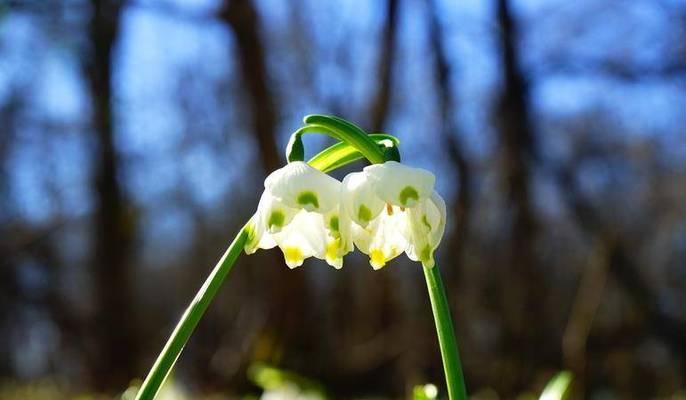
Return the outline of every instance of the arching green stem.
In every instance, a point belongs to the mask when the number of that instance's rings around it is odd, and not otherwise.
[[[311,166],[324,172],[329,172],[346,165],[357,160],[365,158],[356,148],[345,142],[338,142],[323,150],[311,158],[308,162]],[[376,143],[379,148],[386,149],[392,147],[397,148],[399,143],[398,139],[391,135],[385,134],[370,134],[369,137]]]
[[[456,340],[447,298],[438,266],[436,265],[432,268],[423,268],[435,322],[439,345],[442,357],[446,382],[449,398],[452,400],[467,400],[466,388]]]
[[[137,394],[136,400],[153,400],[163,384],[198,323],[226,277],[231,270],[237,258],[243,249],[248,236],[245,226],[238,234],[214,268],[180,319]]]
[[[398,141],[394,136],[379,134],[368,135],[356,125],[336,117],[320,115],[308,115],[304,120],[307,125],[294,133],[287,152],[289,159],[302,159],[304,152],[300,135],[307,133],[323,133],[333,137],[341,142],[329,147],[311,159],[310,163],[317,168],[328,172],[365,156],[371,163],[382,163],[388,160],[399,158]],[[153,400],[166,379],[195,328],[230,271],[248,239],[248,230],[245,226],[236,237],[212,271],[181,318],[142,385],[135,400]],[[441,351],[449,396],[451,400],[466,400],[466,390],[447,299],[438,268],[424,268],[424,272],[437,330],[439,344]]]
[[[354,147],[372,163],[382,163],[385,161],[383,152],[375,142],[361,129],[353,124],[336,117],[315,114],[306,116],[303,121],[308,125],[302,129],[307,129],[311,127],[315,127],[326,130],[326,133],[344,142],[348,143]],[[316,130],[308,130],[308,132],[316,132]]]

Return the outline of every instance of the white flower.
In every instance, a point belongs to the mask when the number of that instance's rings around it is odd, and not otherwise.
[[[349,174],[343,181],[341,199],[344,209],[353,221],[353,239],[356,246],[364,253],[370,256],[370,263],[374,269],[380,269],[389,261],[403,252],[412,260],[421,262],[426,267],[433,267],[434,261],[433,254],[444,234],[446,215],[445,203],[433,189],[435,181],[434,174],[422,169],[409,167],[394,161],[390,161],[383,164],[377,164],[366,167],[362,172]]]
[[[248,225],[248,238],[245,248],[246,253],[252,254],[259,248],[268,249],[278,246],[283,252],[286,263],[291,269],[301,265],[305,259],[311,257],[323,259],[336,268],[342,268],[342,256],[352,250],[350,222],[345,213],[341,213],[339,203],[341,182],[311,167],[303,162],[292,162],[270,174],[265,181],[265,189],[259,202],[257,211]]]
[[[409,219],[410,235],[409,245],[406,251],[407,256],[412,260],[421,262],[426,268],[435,266],[434,253],[440,242],[445,231],[446,215],[446,206],[444,201],[437,192],[433,191],[431,197],[421,202],[415,207],[407,209]]]
[[[426,268],[434,265],[433,254],[441,240],[445,229],[446,209],[443,199],[433,190],[435,178],[430,172],[390,161],[366,167],[363,171],[349,174],[342,183],[302,162],[293,162],[269,175],[265,181],[265,188],[256,211],[247,228],[249,236],[244,250],[250,255],[259,248],[268,249],[278,246],[283,252],[286,264],[291,268],[302,265],[306,258],[313,257],[325,260],[336,268],[341,268],[343,256],[353,250],[353,244],[370,257],[370,263],[374,269],[380,269],[390,260],[405,252],[410,259],[421,262]]]

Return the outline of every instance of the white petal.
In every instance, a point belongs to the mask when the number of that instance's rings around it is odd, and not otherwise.
[[[376,218],[370,222],[366,228],[353,224],[353,238],[358,249],[364,253],[370,256],[370,263],[375,270],[382,268],[390,260],[402,253],[407,248],[407,214],[399,207],[388,207]]]
[[[377,217],[384,207],[385,203],[377,196],[373,183],[365,172],[349,173],[342,182],[341,199],[345,211],[352,220],[364,228],[372,220]]]
[[[276,246],[276,243],[270,233],[266,232],[263,225],[260,221],[259,215],[256,213],[250,220],[246,228],[248,236],[246,243],[243,250],[249,255],[257,251],[257,249],[270,249]]]
[[[402,207],[412,207],[427,198],[431,196],[435,181],[435,176],[430,172],[426,170],[407,166],[394,161],[389,161],[382,164],[377,164],[365,167],[364,171],[374,183],[375,189],[378,196],[384,201],[391,204]]]
[[[416,207],[407,210],[409,218],[410,243],[407,248],[406,252],[409,258],[414,261],[420,261],[426,267],[431,267],[435,264],[433,255],[441,240],[445,230],[446,216],[446,208],[444,200],[434,191],[429,199],[425,200]]]
[[[288,225],[280,232],[273,235],[276,242],[284,254],[285,261],[289,268],[294,268],[303,264],[305,259],[313,256],[321,259],[325,259],[327,240],[327,235],[323,217],[321,214],[309,212],[303,210],[298,212],[289,225]]]
[[[300,161],[290,163],[269,175],[265,181],[265,189],[289,207],[325,213],[332,209],[338,202],[340,186],[340,181]]]
[[[343,256],[353,250],[353,245],[351,227],[352,222],[346,212],[340,212],[340,205],[324,216],[327,235],[327,241],[325,258],[328,264],[338,269],[342,268]]]
[[[281,231],[284,227],[288,225],[297,213],[299,209],[291,208],[275,197],[266,189],[259,200],[257,214],[259,218],[259,222],[262,226],[262,228],[270,233],[275,233]]]
[[[440,243],[444,234],[447,219],[447,215],[446,204],[443,198],[434,190],[430,199],[433,204],[437,209],[439,214],[438,220],[439,220],[438,228],[433,230],[432,231],[432,243],[434,244],[434,248],[438,246]]]

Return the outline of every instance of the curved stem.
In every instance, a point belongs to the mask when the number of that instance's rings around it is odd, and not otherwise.
[[[360,128],[353,124],[337,117],[313,114],[307,116],[302,120],[309,126],[315,126],[326,129],[326,133],[338,138],[356,148],[372,163],[384,163],[384,154],[379,148],[377,144]]]
[[[356,148],[346,142],[340,141],[326,148],[311,158],[308,162],[311,166],[323,172],[327,173],[344,166],[350,163],[364,158],[364,155]],[[380,147],[382,146],[386,148],[394,146],[397,147],[399,140],[393,136],[385,134],[370,134],[369,136]]]
[[[467,400],[466,388],[457,344],[455,336],[448,303],[445,291],[437,264],[432,268],[423,268],[425,276],[435,322],[438,339],[443,362],[445,376],[449,399],[454,400]]]
[[[153,400],[169,374],[180,354],[198,323],[226,277],[231,270],[246,242],[248,236],[245,226],[238,234],[214,268],[182,316],[142,385],[135,400]]]

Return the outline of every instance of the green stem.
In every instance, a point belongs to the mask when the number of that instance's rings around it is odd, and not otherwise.
[[[385,161],[383,152],[373,140],[360,128],[349,122],[333,116],[319,115],[314,114],[304,117],[303,121],[309,126],[315,126],[326,129],[326,133],[338,138],[356,148],[372,163],[382,163]]]
[[[243,227],[212,271],[182,316],[142,385],[135,400],[153,400],[169,374],[180,354],[198,323],[226,277],[231,270],[240,253],[243,249],[248,236],[247,231]]]
[[[457,343],[455,336],[448,303],[445,291],[437,264],[432,268],[423,268],[425,276],[435,322],[438,339],[443,362],[445,376],[449,399],[454,400],[467,400],[466,389],[459,354]]]

